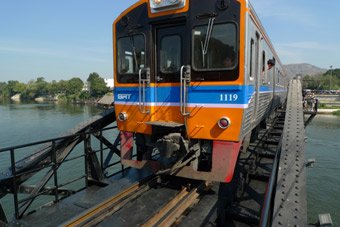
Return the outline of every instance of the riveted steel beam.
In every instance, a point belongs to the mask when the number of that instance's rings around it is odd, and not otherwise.
[[[295,79],[290,82],[288,96],[287,100],[286,115],[283,134],[281,153],[278,170],[276,192],[274,204],[273,217],[272,226],[307,226],[306,203],[306,191],[305,187],[306,181],[306,171],[304,163],[305,131],[303,114],[301,82]]]

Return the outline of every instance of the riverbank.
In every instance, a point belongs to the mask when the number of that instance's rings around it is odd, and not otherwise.
[[[340,109],[318,109],[318,112],[316,113],[321,114],[333,114],[338,111],[340,111]]]
[[[108,107],[113,105],[114,98],[112,92],[111,92],[99,97],[90,97],[86,99],[73,99],[69,97],[65,96],[53,97],[45,97],[41,96],[31,100],[20,100],[20,96],[16,94],[15,98],[13,98],[14,96],[10,98],[5,98],[0,96],[0,104],[12,103],[19,104],[39,104],[44,103],[65,104],[83,104],[96,105]]]

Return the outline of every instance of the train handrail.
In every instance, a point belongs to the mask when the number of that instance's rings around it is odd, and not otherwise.
[[[183,116],[187,116],[190,115],[190,112],[187,112],[187,97],[188,99],[187,92],[187,87],[189,83],[190,85],[191,69],[190,65],[182,65],[180,71],[180,111]]]
[[[138,108],[141,113],[145,114],[149,114],[150,112],[150,110],[146,110],[146,85],[147,87],[150,83],[150,68],[141,68],[139,71],[139,97]],[[146,77],[145,79],[141,77],[144,71],[146,73]]]

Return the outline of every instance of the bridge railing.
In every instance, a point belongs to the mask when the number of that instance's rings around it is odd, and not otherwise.
[[[122,172],[124,169],[119,160],[119,150],[117,147],[120,141],[118,135],[113,144],[106,139],[104,134],[108,133],[112,138],[116,130],[117,126],[113,126],[105,128],[93,130],[89,129],[83,132],[36,142],[0,149],[0,156],[4,157],[6,153],[10,160],[10,167],[0,172],[0,201],[5,195],[9,193],[13,194],[14,214],[16,219],[20,219],[28,210],[37,197],[44,195],[54,196],[53,198],[43,199],[43,203],[56,202],[76,192],[84,189],[93,184],[104,186],[107,178]],[[44,146],[37,151],[18,161],[17,160],[18,152],[32,150],[39,146]],[[83,168],[72,169],[79,174],[72,173],[69,169],[59,168],[63,166],[71,167],[75,165],[85,167]],[[0,221],[7,222],[7,219],[0,203]],[[67,189],[64,187],[72,185],[77,189]],[[60,179],[61,175],[68,180],[61,182]],[[96,144],[92,142],[91,138],[97,138]],[[27,183],[35,182],[35,185],[24,185]],[[23,194],[29,194],[24,198]],[[83,170],[80,174],[77,172]]]

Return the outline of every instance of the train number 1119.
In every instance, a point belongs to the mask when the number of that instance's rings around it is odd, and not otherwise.
[[[238,94],[220,94],[220,101],[222,101],[233,102],[238,100]]]

